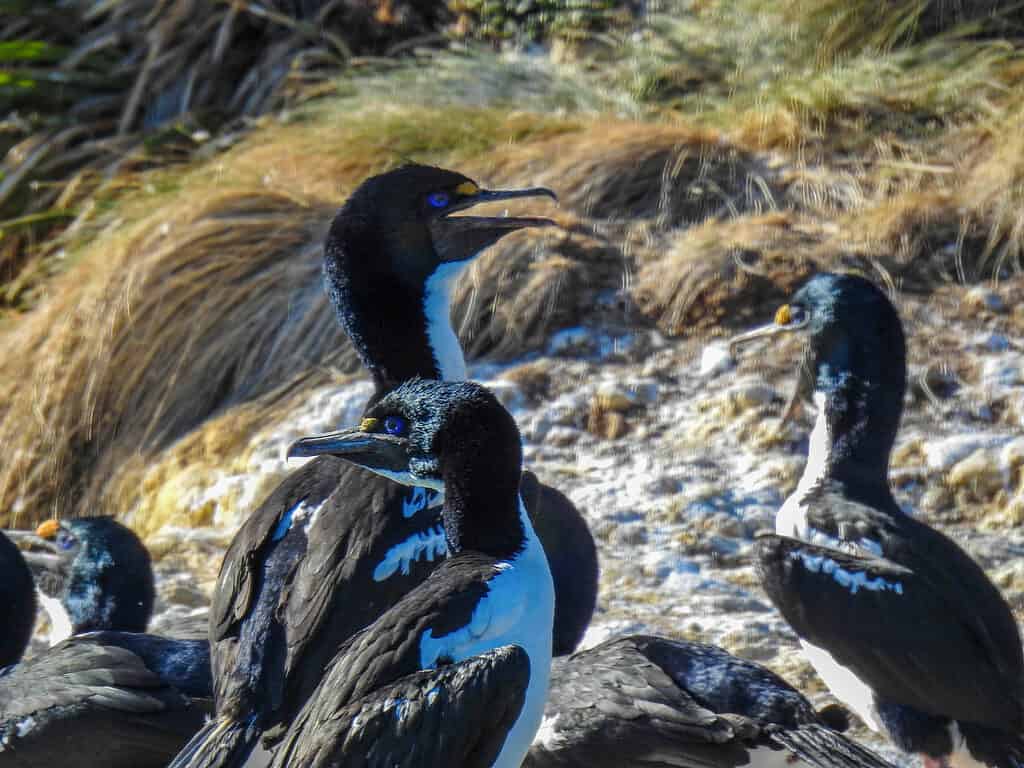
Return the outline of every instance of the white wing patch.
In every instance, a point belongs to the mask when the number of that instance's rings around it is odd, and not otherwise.
[[[443,502],[443,493],[430,489],[418,486],[412,488],[409,498],[403,500],[403,517],[407,519],[426,509],[440,506]]]
[[[891,591],[899,595],[903,595],[903,587],[901,582],[887,580],[880,576],[872,578],[862,572],[849,571],[843,568],[835,561],[824,555],[813,555],[798,551],[790,553],[790,559],[800,559],[807,570],[817,573],[831,575],[834,580],[854,594],[863,589],[871,591]]]
[[[447,557],[448,547],[443,526],[439,524],[421,531],[415,532],[403,541],[389,549],[374,571],[373,578],[378,582],[386,580],[398,572],[408,576],[412,565],[422,559],[432,562],[436,559]]]
[[[809,543],[855,555],[869,555],[877,557],[883,557],[883,551],[879,542],[863,537],[859,539],[840,539],[821,530],[805,524],[805,533],[800,538]]]
[[[304,533],[308,534],[316,521],[325,502],[315,506],[307,505],[304,499],[282,515],[271,537],[271,541],[276,542],[285,537],[294,524],[302,525]]]

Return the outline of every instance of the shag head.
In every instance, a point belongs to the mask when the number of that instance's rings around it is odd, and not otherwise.
[[[508,234],[524,228],[553,226],[548,218],[468,215],[468,209],[486,203],[533,197],[557,198],[549,188],[486,190],[461,173],[434,167],[410,164],[367,179],[351,195],[334,219],[325,246],[325,284],[339,317],[362,359],[385,390],[416,376],[432,378],[464,378],[464,364],[447,314],[454,280],[479,253]]]
[[[135,534],[112,518],[106,516],[43,522],[34,532],[12,531],[7,534],[32,548],[23,554],[33,572],[36,586],[46,606],[46,598],[59,602],[66,613],[72,634],[100,630],[144,632],[152,613],[155,596],[154,578],[148,551]]]
[[[731,347],[757,339],[789,333],[800,333],[807,338],[807,348],[801,364],[797,387],[787,417],[797,400],[816,393],[822,397],[827,413],[829,439],[832,445],[832,461],[869,466],[872,475],[884,473],[899,424],[906,384],[906,351],[902,325],[895,308],[883,291],[867,279],[855,275],[823,273],[813,277],[794,294],[790,302],[778,308],[773,323],[732,338]]]
[[[497,483],[510,477],[518,489],[521,463],[520,435],[513,419],[491,392],[473,382],[449,382],[415,379],[402,384],[371,407],[359,427],[296,441],[289,449],[288,457],[306,457],[330,453],[403,484],[447,491],[446,482],[450,477],[485,472]]]
[[[421,283],[441,264],[469,260],[504,236],[521,228],[552,226],[555,222],[545,218],[500,216],[496,217],[457,215],[477,205],[512,199],[545,196],[557,201],[556,193],[546,188],[487,190],[460,173],[430,166],[409,164],[365,180],[352,194],[333,222],[330,238],[345,242],[359,234],[371,234],[375,242],[366,252],[385,255],[387,264],[366,264],[369,269],[386,267],[410,280]],[[355,259],[365,254],[353,253]]]
[[[807,360],[815,377],[812,381],[815,389],[831,390],[845,374],[863,374],[875,367],[868,358],[870,353],[879,352],[884,357],[883,364],[895,370],[898,378],[905,378],[905,346],[901,323],[894,307],[885,294],[867,279],[851,274],[822,273],[812,278],[794,294],[790,302],[778,308],[772,323],[735,337],[729,342],[732,347],[760,338],[796,332],[807,336],[809,351]]]

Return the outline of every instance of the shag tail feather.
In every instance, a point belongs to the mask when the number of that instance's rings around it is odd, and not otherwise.
[[[818,725],[807,725],[796,729],[772,734],[771,739],[776,744],[787,748],[806,762],[819,768],[894,768],[893,764],[887,761],[872,751],[836,732]]]
[[[208,723],[194,736],[169,765],[168,768],[241,768],[245,763],[259,735],[257,730],[237,721],[222,719],[217,719]]]

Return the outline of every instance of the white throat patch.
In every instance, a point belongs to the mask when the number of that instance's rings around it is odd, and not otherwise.
[[[472,260],[468,259],[460,261],[444,263],[439,266],[425,283],[424,307],[427,326],[427,337],[442,380],[453,381],[466,380],[466,366],[462,350],[452,325],[450,315],[452,293],[458,276],[462,273]]]
[[[815,423],[809,439],[808,460],[796,490],[787,498],[776,516],[776,534],[809,541],[806,512],[803,506],[803,499],[825,476],[830,448],[830,439],[825,411],[826,393],[816,391],[813,396],[817,411]]]
[[[71,636],[73,632],[70,616],[59,598],[47,596],[37,589],[36,594],[40,605],[48,615],[50,626],[48,641],[51,647]]]

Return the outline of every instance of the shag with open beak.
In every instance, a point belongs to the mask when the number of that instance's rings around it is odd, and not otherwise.
[[[904,511],[894,498],[888,480],[889,459],[899,427],[906,384],[906,352],[902,322],[887,295],[867,279],[851,275],[821,274],[809,280],[777,314],[774,324],[738,337],[739,342],[796,329],[808,337],[807,370],[818,414],[810,436],[808,462],[796,489],[777,514],[775,534],[758,537],[758,568],[767,594],[798,635],[808,658],[833,693],[875,730],[885,734],[903,751],[920,754],[928,768],[1017,768],[1024,764],[1024,660],[1018,628],[1009,606],[979,565],[949,538]]]
[[[50,618],[50,645],[55,644],[71,635],[101,629],[116,628],[123,631],[145,632],[153,607],[156,591],[148,550],[132,531],[112,518],[101,516],[60,521],[48,520],[33,531],[7,531],[8,536],[23,548],[23,556],[31,569],[39,602]]]
[[[777,309],[773,322],[736,336],[728,342],[730,354],[735,355],[739,347],[756,340],[770,338],[778,335],[799,332],[806,328],[809,318],[802,307],[786,304]],[[801,361],[793,387],[784,409],[780,423],[781,427],[793,420],[801,410],[804,403],[810,401],[814,389],[810,363],[813,355],[809,344]]]
[[[239,765],[255,748],[271,750],[314,689],[338,647],[422,582],[445,558],[449,547],[441,518],[442,495],[430,482],[406,487],[324,452],[291,473],[246,519],[225,556],[213,598],[210,624],[218,717],[179,757],[174,767]],[[488,216],[483,204],[555,199],[547,188],[486,190],[462,173],[423,165],[405,165],[365,180],[353,191],[330,226],[324,249],[324,284],[340,323],[373,379],[367,409],[403,382],[412,378],[463,380],[467,367],[450,316],[453,289],[458,278],[489,245],[520,229],[553,226],[551,219],[528,216]],[[521,491],[545,548],[549,539],[559,543],[549,553],[556,586],[554,645],[558,652],[570,652],[582,637],[594,608],[598,583],[596,549],[584,518],[566,498],[525,472]],[[389,443],[376,451],[377,470],[399,465],[398,446]]]

